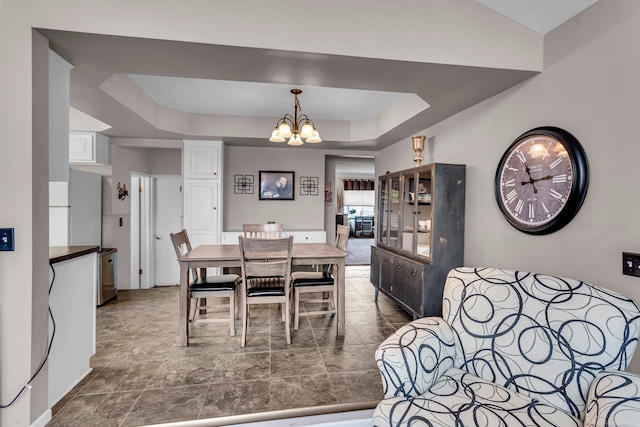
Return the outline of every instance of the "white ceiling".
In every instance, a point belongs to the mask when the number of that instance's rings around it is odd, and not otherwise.
[[[547,33],[597,2],[599,0],[475,0],[478,2],[517,22],[518,22],[541,34]]]
[[[74,65],[72,72],[71,105],[113,127],[102,132],[112,137],[145,139],[155,141],[188,138],[218,138],[232,145],[269,146],[267,139],[277,119],[287,113],[293,113],[292,87],[303,89],[300,99],[302,111],[314,121],[325,141],[313,148],[378,150],[405,138],[535,75],[533,71],[513,70],[401,61],[385,61],[363,58],[193,44],[48,30],[42,30],[54,50]],[[591,5],[598,0],[475,0],[481,4],[541,34],[545,34]],[[217,125],[198,121],[198,132],[180,125],[203,119],[209,116]],[[297,78],[282,82],[282,75],[296,70]],[[145,116],[144,109],[152,104],[159,106]],[[250,133],[248,123],[255,124],[259,131]],[[170,127],[169,119],[178,124]]]
[[[127,75],[157,103],[186,113],[270,117],[280,117],[287,113],[293,114],[294,97],[291,93],[292,84],[275,84],[171,77],[136,75]],[[390,92],[306,86],[297,86],[304,92],[298,96],[303,112],[313,119],[340,120],[357,120],[377,117],[393,104],[403,94]]]

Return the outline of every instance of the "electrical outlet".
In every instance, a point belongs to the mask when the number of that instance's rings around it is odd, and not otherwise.
[[[636,276],[640,277],[640,254],[631,253],[623,252],[623,274],[628,275]]]
[[[0,251],[14,251],[14,228],[0,228]]]

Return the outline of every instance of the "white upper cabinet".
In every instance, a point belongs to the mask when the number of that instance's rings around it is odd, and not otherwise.
[[[80,164],[96,164],[109,165],[109,155],[108,144],[109,138],[97,132],[77,131],[69,131],[69,163]]]
[[[220,159],[221,147],[216,144],[212,144],[212,141],[185,141],[184,150],[184,179],[219,179]]]

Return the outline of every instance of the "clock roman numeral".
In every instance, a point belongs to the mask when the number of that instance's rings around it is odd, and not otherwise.
[[[541,204],[545,213],[546,214],[548,215],[549,214],[549,210],[548,209],[544,203],[544,202],[541,201]]]
[[[550,189],[550,195],[556,199],[559,200],[561,200],[563,196],[559,193],[556,191],[552,189]]]
[[[512,180],[505,181],[503,184],[503,186],[508,187],[514,187],[515,185],[515,179],[510,179]]]
[[[523,164],[526,162],[526,159],[524,155],[521,151],[520,151],[516,153],[516,156],[520,159]]]
[[[555,183],[565,183],[567,180],[567,176],[566,174],[563,174],[559,175],[553,176],[552,182]]]
[[[508,204],[514,201],[517,196],[517,193],[515,189],[514,189],[506,195],[506,199]]]
[[[519,169],[518,168],[514,168],[510,166],[507,165],[505,168],[508,170],[515,172],[518,172]]]
[[[534,205],[530,203],[528,207],[529,209],[529,218],[535,218]]]
[[[560,157],[553,162],[549,165],[550,169],[553,169],[561,163],[562,163],[563,159]]]
[[[524,203],[521,199],[519,199],[514,210],[520,215],[522,211]]]

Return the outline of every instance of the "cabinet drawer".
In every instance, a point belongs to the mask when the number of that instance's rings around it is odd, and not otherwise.
[[[415,312],[421,314],[423,313],[424,270],[424,265],[412,261],[404,258],[396,261],[396,282],[402,285],[401,297],[403,302]]]

